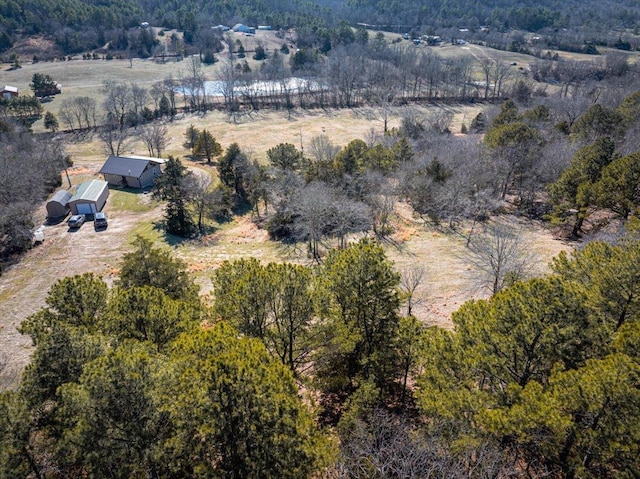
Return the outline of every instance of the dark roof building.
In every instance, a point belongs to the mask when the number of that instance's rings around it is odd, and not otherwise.
[[[150,157],[130,155],[132,156],[110,156],[99,171],[110,185],[117,186],[126,186],[134,188],[144,188],[152,185],[156,176],[158,176],[162,173],[161,166],[165,163],[164,159]]]

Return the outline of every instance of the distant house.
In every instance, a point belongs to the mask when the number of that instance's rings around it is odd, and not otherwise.
[[[70,198],[68,203],[70,207],[72,214],[87,214],[91,215],[102,210],[109,195],[108,182],[100,180],[93,180],[83,183],[77,186],[76,193]]]
[[[258,30],[263,30],[267,31],[272,30],[272,27],[269,25],[260,25],[256,28],[258,28]]]
[[[220,25],[212,26],[211,29],[214,30],[218,30],[224,32],[229,31],[231,28],[225,25],[219,24]]]
[[[425,43],[430,46],[434,46],[439,45],[443,42],[440,36],[423,35],[422,37],[421,35],[421,40]]]
[[[70,211],[69,201],[72,197],[71,191],[63,190],[58,190],[53,196],[46,204],[47,217],[52,219],[61,218],[65,217]]]
[[[233,32],[244,33],[255,34],[255,28],[247,26],[243,24],[237,23],[233,28]]]
[[[165,163],[164,159],[142,156],[131,155],[129,156],[110,156],[99,171],[103,175],[105,180],[112,186],[126,186],[134,188],[144,188],[150,186],[154,183],[154,179],[162,173],[161,166]]]
[[[17,87],[16,87],[5,85],[0,93],[4,98],[8,99],[14,97],[18,97],[19,95],[19,91]]]

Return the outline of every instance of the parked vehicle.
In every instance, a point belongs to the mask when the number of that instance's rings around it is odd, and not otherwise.
[[[95,229],[104,228],[106,228],[108,225],[107,215],[103,212],[99,212],[94,214],[94,225]]]
[[[84,223],[87,217],[83,214],[79,214],[77,215],[72,215],[67,222],[69,228],[76,229],[81,227]]]

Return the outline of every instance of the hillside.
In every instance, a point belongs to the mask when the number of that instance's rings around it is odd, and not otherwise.
[[[43,0],[11,0],[0,5],[0,54],[7,52],[7,59],[14,51],[10,48],[31,36],[44,35],[55,43],[63,56],[98,49],[110,44],[126,50],[136,40],[125,40],[128,31],[144,22],[165,29],[176,29],[187,32],[185,39],[186,46],[201,46],[211,34],[210,27],[220,24],[233,25],[240,21],[252,26],[267,25],[275,30],[296,28],[308,38],[340,35],[340,26],[365,24],[377,29],[399,33],[436,34],[447,38],[462,29],[470,35],[481,32],[480,40],[509,34],[515,32],[535,32],[542,38],[566,48],[579,49],[585,42],[634,49],[638,47],[638,23],[640,19],[640,8],[634,0],[621,0],[602,2],[586,2],[522,1],[517,3],[492,0],[477,1],[465,0],[416,2],[411,0],[390,3],[364,0],[354,0],[347,2],[317,2],[305,0],[284,3],[278,0],[241,2],[229,1],[196,1],[182,2],[150,0],[139,2],[124,0],[100,2],[75,0],[62,3]],[[47,52],[42,51],[40,57],[48,58]]]
[[[186,0],[0,0],[0,73],[6,86],[0,99],[0,478],[38,479],[114,478],[211,479],[604,479],[640,477],[640,65],[639,6],[631,0],[612,2],[472,0],[378,1]]]

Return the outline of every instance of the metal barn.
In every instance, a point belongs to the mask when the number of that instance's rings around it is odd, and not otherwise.
[[[117,186],[126,186],[134,188],[144,188],[152,185],[156,177],[162,173],[161,166],[165,163],[164,159],[139,156],[110,156],[99,171],[110,185]]]
[[[72,197],[71,191],[63,190],[58,190],[53,196],[46,204],[47,216],[49,218],[63,218],[69,213],[70,209],[69,202]]]
[[[87,214],[91,215],[103,209],[109,195],[108,182],[100,180],[92,180],[78,185],[76,192],[69,201],[70,210],[74,214]]]

